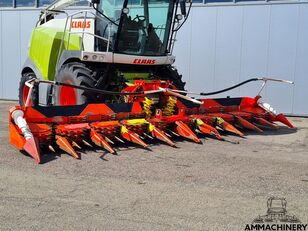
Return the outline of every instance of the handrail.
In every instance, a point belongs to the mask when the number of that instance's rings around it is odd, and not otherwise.
[[[87,19],[87,15],[90,14],[96,18],[101,19],[99,20],[105,21],[105,18],[88,10],[81,10],[83,11],[78,11],[68,15],[68,18],[70,18],[69,34],[67,45],[66,49],[68,49],[70,40],[71,28],[72,21],[73,17],[77,15],[84,14],[84,21],[85,23]],[[110,24],[108,22],[108,29],[109,27],[108,34],[108,39],[102,37],[85,31],[85,26],[83,29],[81,42],[83,42],[84,36],[84,34],[88,34],[103,40],[108,42],[106,51],[108,52],[110,43],[111,32],[110,28]],[[61,43],[65,42],[64,41],[66,31],[66,27],[65,27],[63,39],[62,39]],[[82,49],[82,46],[79,47]]]
[[[103,40],[107,42],[109,41],[109,40],[105,38],[95,34],[85,31],[76,31],[72,32],[68,32],[71,34],[82,34],[80,33],[91,35],[98,38]]]
[[[80,19],[84,18],[84,26],[86,23],[87,19],[98,19],[104,21],[105,21],[105,18],[91,11],[87,10],[81,10],[79,11],[68,14],[65,11],[66,17],[65,24],[63,33],[61,41],[60,48],[57,61],[56,70],[57,71],[59,63],[63,48],[67,50],[69,49],[71,34],[81,34],[80,49],[80,51],[84,50],[84,47],[82,46],[84,39],[85,34],[89,35],[104,41],[108,43],[107,44],[106,52],[109,52],[109,48],[111,43],[111,26],[113,26],[109,23],[107,23],[108,31],[108,37],[106,38],[87,31],[85,31],[86,27],[83,27],[82,31],[72,31],[72,24],[73,18],[74,18],[79,15],[83,15]],[[64,43],[65,37],[65,36],[69,36],[67,38],[67,42],[66,47]],[[68,24],[69,21],[69,26]]]

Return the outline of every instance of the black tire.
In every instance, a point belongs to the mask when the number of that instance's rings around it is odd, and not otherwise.
[[[182,79],[182,75],[179,74],[177,70],[177,69],[170,65],[166,65],[168,66],[163,66],[163,67],[159,69],[158,73],[156,75],[161,78],[165,80],[170,80],[171,84],[175,86],[178,90],[184,90],[186,82],[183,82]]]
[[[22,74],[19,85],[19,103],[21,106],[25,106],[27,95],[26,89],[29,88],[24,84],[28,81],[34,78],[36,78],[36,75],[32,72],[27,72]],[[37,102],[38,101],[37,96],[37,90],[35,86],[32,91],[31,98],[30,98],[32,102],[30,106]]]
[[[91,70],[83,63],[74,62],[72,63],[64,64],[60,69],[56,78],[56,82],[66,83],[79,86],[83,86],[91,88],[94,88],[96,81]],[[78,89],[71,88],[63,86],[54,86],[54,105],[78,105],[95,102],[95,98],[96,98],[95,94],[91,94],[91,92],[88,92]],[[75,98],[66,101],[63,97],[69,95],[73,90]],[[67,94],[62,92],[67,91]]]

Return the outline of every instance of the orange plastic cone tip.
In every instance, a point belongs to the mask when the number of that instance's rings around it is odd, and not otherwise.
[[[167,143],[171,146],[175,146],[175,143],[170,140],[164,132],[159,129],[155,127],[153,131],[152,132],[153,136],[160,140],[165,142]]]
[[[259,133],[264,132],[261,129],[256,126],[245,119],[239,116],[235,116],[237,120],[237,121],[239,124],[240,125],[245,128],[256,131],[257,132],[261,132]]]
[[[279,127],[275,124],[270,122],[263,118],[255,118],[256,122],[260,124],[261,125],[268,127],[270,127],[274,129],[278,129]]]
[[[90,133],[91,139],[96,145],[101,147],[105,149],[111,153],[115,153],[115,151],[113,149],[103,137],[99,134],[93,130],[92,129]]]
[[[277,121],[278,121],[284,124],[290,128],[294,128],[294,127],[291,123],[285,116],[285,115],[281,113],[282,114],[278,114],[276,117]]]
[[[227,131],[238,135],[242,137],[245,135],[240,131],[234,127],[234,126],[229,123],[225,121],[224,122],[220,124],[223,129]]]
[[[32,138],[27,140],[26,141],[23,147],[23,148],[29,155],[33,157],[36,162],[37,163],[39,164],[41,162],[40,151],[37,143],[35,139],[36,138]]]
[[[79,156],[68,141],[65,137],[57,136],[56,137],[56,142],[60,149],[61,149],[71,155],[75,158],[77,159],[81,158]]]
[[[222,138],[222,137],[218,131],[217,130],[217,129],[205,123],[198,125],[199,130],[205,134],[212,135],[216,136],[216,138],[221,140]]]
[[[181,121],[176,121],[175,124],[177,125],[175,129],[177,133],[181,136],[194,141],[197,143],[201,143],[201,142],[194,132],[183,122]]]
[[[145,148],[146,148],[149,146],[141,140],[138,134],[137,134],[133,132],[128,130],[126,127],[122,126],[121,129],[121,133],[122,137],[128,141],[130,141],[136,144],[143,146]]]

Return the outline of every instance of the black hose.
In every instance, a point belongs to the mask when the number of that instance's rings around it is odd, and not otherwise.
[[[94,92],[99,94],[112,95],[141,95],[146,93],[144,91],[134,92],[120,92],[110,91],[92,88],[81,86],[74,85],[65,83],[58,82],[54,82],[55,85],[61,86],[65,86],[74,88],[86,91]],[[218,94],[228,91],[229,91],[236,88],[253,81],[258,81],[261,79],[257,78],[252,78],[247,80],[233,86],[217,91],[204,93],[200,93],[199,95],[206,96]]]
[[[236,88],[248,83],[254,81],[258,81],[261,79],[257,78],[253,78],[249,79],[233,86],[217,91],[204,93],[200,93],[200,95],[205,96],[213,95],[222,93],[228,91],[229,91]]]
[[[58,82],[54,82],[55,85],[61,86],[65,86],[74,88],[86,91],[94,92],[99,94],[110,95],[137,95],[144,94],[144,91],[136,92],[119,92],[103,90],[92,88],[81,86],[74,85],[65,83]]]

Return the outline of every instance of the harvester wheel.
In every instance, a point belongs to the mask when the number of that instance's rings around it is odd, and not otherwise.
[[[179,74],[177,70],[177,69],[170,65],[166,66],[164,66],[158,70],[158,72],[156,75],[163,78],[163,79],[170,80],[173,85],[179,90],[184,90],[184,89],[186,82],[183,82],[182,79],[182,75]]]
[[[76,62],[72,63],[64,64],[59,71],[57,77],[58,82],[70,84],[79,86],[83,86],[91,88],[94,88],[96,80],[92,75],[92,71],[88,68],[87,68],[85,64]],[[91,94],[91,92],[86,92],[82,90],[66,86],[55,86],[54,105],[78,105],[86,103],[90,103],[94,101],[94,94]]]
[[[23,106],[27,103],[26,102],[30,88],[24,84],[29,80],[30,80],[37,77],[35,75],[33,72],[25,72],[27,73],[23,73],[21,79],[20,78],[19,89],[19,103],[22,107]],[[29,103],[29,105],[30,107],[35,100],[35,97],[37,97],[37,95],[35,92],[36,88],[33,88],[30,100]]]

